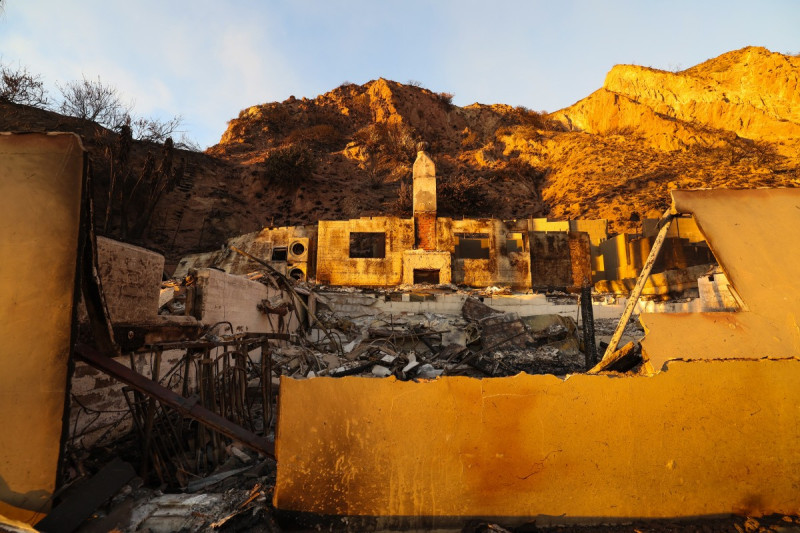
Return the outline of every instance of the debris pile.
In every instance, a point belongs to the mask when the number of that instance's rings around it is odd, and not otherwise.
[[[317,328],[312,328],[310,337],[319,340],[301,345],[281,346],[272,352],[276,370],[282,375],[296,378],[360,376],[388,377],[393,376],[399,380],[430,379],[443,375],[462,375],[478,377],[515,375],[521,372],[567,374],[586,370],[586,360],[582,352],[576,324],[572,318],[553,314],[521,317],[517,314],[498,311],[482,303],[478,297],[471,296],[466,299],[460,316],[436,313],[406,313],[399,315],[382,313],[362,316],[343,316],[333,311],[318,300],[316,314]]]

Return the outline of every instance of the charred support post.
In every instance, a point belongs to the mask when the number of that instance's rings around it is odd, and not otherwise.
[[[583,335],[586,364],[588,370],[597,364],[597,348],[595,339],[594,320],[591,292],[592,288],[587,279],[584,279],[584,284],[581,290],[580,305],[581,303],[581,314],[583,322]]]
[[[593,368],[588,372],[593,373],[601,371],[607,366],[617,348],[626,326],[631,316],[640,296],[660,250],[664,242],[672,221],[676,217],[667,210],[659,222],[660,229],[637,281],[630,295],[623,313],[620,320],[601,361]]]
[[[116,457],[101,469],[98,473],[82,484],[77,486],[56,508],[40,521],[36,523],[36,530],[54,533],[70,533],[77,530],[95,511],[99,507],[108,500],[136,475],[131,465]]]
[[[141,475],[142,479],[147,479],[148,467],[148,459],[150,455],[150,451],[154,419],[157,407],[155,398],[151,396],[147,405],[144,431],[143,454],[142,458]],[[158,384],[162,352],[159,348],[154,351],[154,360],[152,372],[152,381]]]
[[[235,439],[254,450],[274,458],[274,443],[268,439],[257,435],[233,423],[221,416],[198,404],[198,400],[194,398],[184,398],[170,389],[166,388],[128,368],[85,344],[78,343],[75,347],[75,354],[94,367],[123,382],[142,393],[154,398],[163,404],[176,410],[185,416],[192,418],[205,426],[230,438]]]

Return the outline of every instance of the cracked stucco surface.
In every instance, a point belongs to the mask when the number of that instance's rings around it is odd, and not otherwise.
[[[800,478],[800,452],[794,444],[800,436],[800,361],[763,361],[674,362],[656,376],[602,376],[574,375],[565,380],[551,375],[520,375],[508,378],[476,379],[452,376],[422,383],[363,378],[282,379],[277,447],[278,469],[275,503],[278,508],[329,514],[392,516],[530,517],[548,515],[570,520],[598,521],[604,518],[693,516],[723,513],[798,513],[796,480]]]

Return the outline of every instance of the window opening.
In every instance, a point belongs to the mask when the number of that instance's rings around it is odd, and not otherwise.
[[[522,233],[508,233],[506,239],[506,249],[508,253],[513,252],[523,252],[524,250],[523,240]]]
[[[385,258],[386,238],[385,232],[350,232],[349,258]]]
[[[489,235],[485,233],[456,233],[455,257],[462,259],[490,259],[489,239]]]
[[[279,261],[283,262],[287,261],[288,254],[287,253],[287,247],[273,247],[271,259],[273,261]]]

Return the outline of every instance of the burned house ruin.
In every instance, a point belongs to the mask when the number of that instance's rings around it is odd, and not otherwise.
[[[245,274],[258,265],[250,256],[267,263],[282,273],[296,280],[315,279],[318,285],[369,287],[386,287],[424,283],[435,285],[453,284],[474,287],[506,286],[521,292],[528,290],[573,290],[600,282],[604,292],[626,293],[640,272],[657,233],[656,220],[644,220],[642,235],[617,235],[609,238],[606,220],[552,221],[540,218],[504,221],[495,219],[455,219],[437,216],[435,163],[421,142],[413,170],[413,218],[371,217],[340,221],[321,220],[317,225],[272,228],[230,239],[223,250],[186,256],[179,262],[175,276],[186,275],[191,268],[218,268],[232,274]],[[691,219],[679,219],[672,229],[654,273],[702,267],[693,271],[702,273],[714,260],[704,239]],[[683,290],[671,279],[654,281],[663,293]],[[234,252],[233,247],[247,252],[248,257]]]
[[[670,207],[659,222],[644,221],[641,236],[608,236],[605,221],[457,220],[437,216],[435,167],[430,155],[420,149],[414,168],[414,217],[375,217],[264,230],[230,239],[224,249],[183,258],[172,279],[163,279],[163,255],[94,235],[86,187],[88,162],[79,137],[68,133],[0,135],[0,216],[8,230],[0,241],[0,290],[7,304],[0,311],[0,428],[0,530],[76,531],[88,521],[101,529],[167,531],[286,524],[306,529],[322,524],[340,529],[453,528],[475,519],[510,525],[594,524],[646,519],[798,513],[800,410],[795,250],[785,245],[800,238],[800,193],[795,189],[672,191]],[[627,322],[637,312],[646,333]],[[686,298],[660,302],[672,293]],[[555,289],[581,290],[581,297]]]

